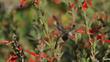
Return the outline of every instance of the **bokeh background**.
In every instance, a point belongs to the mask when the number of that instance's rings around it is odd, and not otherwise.
[[[87,36],[82,34],[74,33],[74,30],[76,30],[80,28],[85,29],[85,25],[84,20],[85,20],[82,15],[85,15],[81,9],[78,9],[84,2],[84,0],[78,0],[79,1],[73,4],[78,8],[75,11],[74,9],[70,10],[69,9],[69,3],[75,2],[76,0],[40,0],[40,3],[33,3],[34,0],[26,0],[26,2],[25,3],[21,3],[20,0],[0,0],[0,62],[6,62],[8,59],[10,55],[10,52],[14,52],[16,55],[16,52],[11,44],[13,43],[12,34],[14,32],[16,32],[16,36],[18,36],[19,40],[17,40],[19,45],[24,49],[24,52],[24,53],[26,57],[26,61],[24,62],[29,62],[29,58],[31,57],[34,59],[36,58],[32,56],[29,53],[25,52],[25,50],[28,50],[32,52],[39,53],[40,55],[39,51],[42,52],[42,50],[44,50],[43,52],[51,58],[51,59],[55,58],[57,59],[56,61],[54,60],[50,62],[83,62],[91,62],[91,56],[88,55],[92,55],[88,53],[89,52],[93,50],[87,46],[90,45],[86,42],[87,40]],[[92,7],[88,6],[86,13],[87,17],[86,21],[89,20],[88,25],[89,28],[97,29],[99,28],[94,28],[100,25],[104,25],[97,21],[102,19],[102,20],[105,25],[108,25],[106,26],[101,28],[98,33],[94,34],[92,38],[96,37],[99,34],[103,34],[105,35],[105,39],[110,40],[110,0],[91,0],[92,2]],[[108,43],[100,44],[102,42],[94,42],[95,44],[94,48],[96,53],[100,52],[99,55],[96,55],[97,59],[95,62],[97,62],[99,59],[99,62],[110,62],[110,41],[106,42]],[[66,37],[68,37],[68,33],[64,35],[67,36],[59,40],[59,44],[55,50],[54,46],[55,48],[55,43],[58,36],[63,35],[60,33],[64,30],[58,30],[55,24],[57,24],[56,20],[68,31],[72,25],[75,25],[75,27],[72,32],[75,35],[77,35],[77,40],[79,39],[80,39],[79,42],[75,42],[76,40],[74,40],[73,35],[72,39],[65,40]],[[106,54],[104,53],[107,53],[106,51],[108,51],[108,56],[107,55],[108,60],[106,61],[102,60],[102,59]],[[84,37],[84,39],[83,40],[80,38]],[[88,48],[81,48],[83,47],[87,47]],[[24,6],[19,6],[22,4]],[[77,45],[77,47],[75,46],[73,45]],[[37,60],[34,62],[38,62]],[[81,33],[80,30],[79,33]],[[47,41],[47,43],[44,42]],[[59,46],[62,45],[62,47]],[[87,53],[88,56],[86,56]],[[46,62],[45,59],[44,62]],[[49,62],[48,59],[47,62]],[[90,0],[85,0],[88,1]],[[80,50],[83,49],[85,50]],[[72,52],[75,51],[74,53]],[[43,41],[43,45],[42,43]]]

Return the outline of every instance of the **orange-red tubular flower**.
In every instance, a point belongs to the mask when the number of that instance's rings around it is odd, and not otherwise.
[[[98,34],[97,36],[97,40],[101,40],[105,38],[105,35],[103,34]]]
[[[87,7],[87,2],[85,0],[82,6],[82,10],[85,11],[87,10],[88,6]]]
[[[23,7],[25,6],[27,1],[25,0],[20,0],[20,6]]]
[[[75,4],[74,3],[70,3],[69,6],[69,10],[74,9],[75,9]]]
[[[19,57],[13,54],[11,54],[8,59],[7,62],[16,62],[18,58]]]
[[[89,34],[91,35],[95,34],[95,31],[93,29],[89,29]]]
[[[25,50],[25,52],[29,53],[31,55],[37,57],[35,56],[39,56],[39,54],[37,54],[34,52],[28,51],[30,50]]]
[[[34,62],[36,61],[31,58],[29,58],[28,62]]]
[[[56,4],[59,4],[63,1],[61,0],[54,0],[52,1]]]
[[[7,40],[0,40],[0,44],[6,44],[11,43]]]
[[[110,40],[104,40],[105,43],[110,43]]]
[[[76,30],[77,33],[81,33],[81,34],[85,33],[84,29],[81,28]]]
[[[42,52],[39,54],[41,58],[47,58],[47,54],[43,52]]]

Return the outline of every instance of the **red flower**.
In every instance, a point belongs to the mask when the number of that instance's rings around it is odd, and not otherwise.
[[[82,33],[86,32],[81,28],[75,31],[78,33],[84,34]]]
[[[47,54],[42,52],[42,53],[39,54],[41,58],[47,58]]]
[[[105,38],[105,35],[104,34],[100,34],[96,36],[97,38],[97,40],[101,40]]]
[[[61,2],[61,0],[53,0],[55,4],[60,4]]]
[[[94,34],[95,33],[93,29],[90,29],[89,32],[89,34]]]
[[[57,58],[53,57],[49,57],[48,59],[47,57],[48,62],[55,62],[53,61]]]
[[[7,40],[0,40],[0,44],[6,44],[11,43]]]
[[[31,58],[29,58],[28,62],[36,62]]]
[[[8,59],[7,62],[16,62],[18,58],[15,54],[11,54]]]
[[[75,8],[75,4],[74,3],[70,3],[69,8],[70,10]]]
[[[87,7],[87,2],[85,0],[82,6],[82,10],[85,11],[87,10],[88,6]]]
[[[104,40],[105,43],[110,43],[110,40]]]
[[[26,5],[26,0],[20,0],[20,6],[23,7]]]
[[[23,50],[20,46],[18,49],[19,50]]]
[[[33,56],[40,56],[34,52],[30,52],[29,50],[26,50],[24,51],[32,55]]]

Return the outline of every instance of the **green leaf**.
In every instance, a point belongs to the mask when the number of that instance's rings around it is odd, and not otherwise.
[[[93,9],[89,7],[87,10],[87,12],[86,12],[89,18],[92,18],[94,13],[94,10]]]
[[[43,59],[43,62],[48,62],[48,60],[47,59]]]
[[[60,5],[60,8],[65,11],[66,11],[68,7],[66,3],[62,2]]]
[[[68,40],[67,44],[71,46],[75,45],[75,41],[73,40]]]
[[[39,54],[40,51],[39,50],[35,50],[35,53]]]
[[[83,34],[82,37],[82,38],[87,39],[88,37],[88,35],[87,34]]]

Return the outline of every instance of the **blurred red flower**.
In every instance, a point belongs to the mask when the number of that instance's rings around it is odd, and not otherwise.
[[[104,40],[105,43],[110,43],[110,40]]]
[[[0,44],[6,44],[11,43],[7,40],[0,40]]]
[[[77,33],[81,33],[81,34],[85,33],[84,29],[81,28],[76,30]]]
[[[96,36],[97,40],[101,40],[105,38],[105,35],[103,34],[99,34]]]
[[[61,2],[61,0],[54,0],[52,1],[56,4],[60,4]]]
[[[29,58],[28,62],[34,62],[36,61],[31,58]]]
[[[25,50],[25,52],[29,53],[31,55],[37,57],[35,56],[39,56],[39,54],[37,54],[34,52],[28,51],[30,50]]]
[[[85,0],[82,6],[82,10],[85,11],[87,10],[88,6],[87,7],[87,2]]]
[[[39,54],[41,58],[47,58],[47,54],[43,52],[42,52]]]
[[[25,0],[20,0],[20,6],[23,7],[26,5],[27,1]]]
[[[94,34],[95,33],[94,30],[90,29],[89,30],[89,34]]]
[[[70,3],[69,7],[69,11],[70,10],[75,8],[75,4],[74,3]]]
[[[19,57],[14,54],[11,54],[8,59],[7,62],[16,62],[18,58]]]

